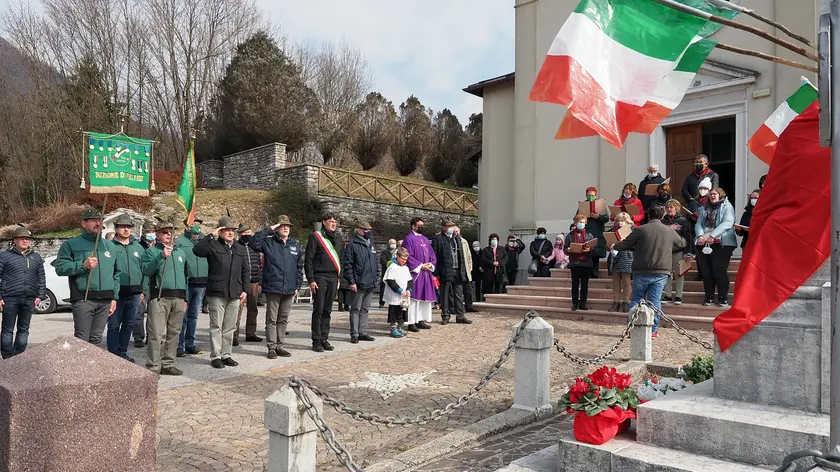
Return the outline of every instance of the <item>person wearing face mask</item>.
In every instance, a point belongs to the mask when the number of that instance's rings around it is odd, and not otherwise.
[[[564,251],[565,243],[565,236],[561,233],[556,236],[552,254],[548,259],[551,267],[556,268],[563,269],[567,268],[569,260]]]
[[[547,231],[544,227],[537,228],[537,236],[535,240],[531,242],[529,250],[532,260],[536,262],[537,271],[533,275],[536,277],[550,277],[550,264],[549,257],[552,255],[553,251],[551,242],[547,240]]]
[[[350,290],[350,284],[344,277],[340,277],[339,284],[336,297],[338,305],[337,310],[340,312],[350,312],[350,304],[352,293]],[[353,240],[343,240],[343,246],[340,251],[339,258],[346,251],[351,244]]]
[[[681,193],[684,201],[688,203],[698,194],[699,184],[704,178],[710,179],[711,184],[710,188],[715,188],[719,187],[719,178],[718,174],[709,168],[709,158],[704,154],[700,154],[695,158],[694,165],[694,171],[685,177]]]
[[[256,334],[258,309],[257,301],[261,290],[260,284],[262,271],[261,267],[262,259],[260,253],[249,248],[249,243],[253,236],[253,231],[246,225],[240,224],[237,233],[239,237],[237,243],[245,249],[246,253],[246,261],[250,275],[250,280],[246,287],[247,296],[245,306],[240,307],[237,318],[233,341],[233,346],[238,346],[242,314],[243,308],[247,310],[246,317],[245,341],[259,343],[264,340]]]
[[[208,273],[208,263],[206,258],[196,256],[192,250],[196,243],[201,237],[201,229],[200,225],[203,221],[199,219],[194,219],[191,225],[188,220],[184,220],[185,229],[184,234],[175,240],[175,245],[183,250],[186,256],[188,291],[189,302],[184,318],[180,335],[177,356],[182,357],[188,355],[199,355],[203,352],[196,345],[196,335],[198,316],[205,297]]]
[[[611,312],[629,312],[631,293],[631,283],[633,259],[633,251],[621,251],[611,250],[607,260],[608,274],[612,277],[613,304],[609,310]],[[623,227],[634,228],[634,224],[630,215],[624,212],[617,214],[613,232]]]
[[[425,223],[422,218],[415,217],[411,221],[411,232],[405,236],[402,246],[406,248],[409,255],[407,265],[413,277],[413,285],[407,318],[408,325],[407,330],[415,332],[419,329],[431,329],[432,307],[437,298],[433,279],[435,267],[437,260],[429,239],[424,236]]]
[[[698,185],[698,192],[695,198],[688,202],[688,209],[691,213],[690,219],[691,233],[692,241],[696,240],[695,225],[697,223],[700,210],[707,204],[709,193],[712,187],[711,180],[705,177]],[[703,275],[701,266],[698,263],[697,269],[696,281],[703,281]],[[698,255],[700,248],[692,243],[693,247],[693,253]]]
[[[465,238],[461,237],[461,232],[460,228],[456,226],[455,229],[455,234],[460,240],[465,261],[466,269],[466,280],[462,282],[462,288],[464,296],[465,306],[465,311],[472,313],[480,311],[473,307],[475,299],[475,294],[472,283],[473,279],[472,273],[474,267],[479,260],[473,257],[469,244]]]
[[[380,251],[379,263],[380,267],[380,273],[384,274],[389,263],[393,261],[398,245],[396,239],[389,239],[386,250]],[[381,284],[379,291],[379,307],[384,309],[385,305],[384,299],[385,285]]]
[[[440,283],[441,319],[442,326],[448,324],[453,313],[458,324],[468,324],[473,323],[465,317],[465,311],[463,287],[464,283],[467,279],[467,265],[465,259],[471,255],[464,253],[460,237],[456,234],[454,221],[447,219],[441,222],[441,233],[432,240],[432,246],[434,250],[437,262],[434,272]]]
[[[736,234],[742,237],[740,246],[742,249],[746,247],[749,236],[749,225],[750,227],[752,213],[757,203],[761,191],[760,190],[754,190],[749,196],[749,200],[741,217],[739,224],[740,228],[736,228]]]
[[[728,295],[730,284],[728,269],[729,263],[737,244],[734,228],[735,213],[733,208],[726,198],[726,193],[720,188],[714,188],[709,193],[708,203],[700,209],[695,229],[697,235],[696,246],[701,249],[697,254],[698,265],[702,270],[705,295],[703,305],[709,306],[715,303],[715,289],[717,289],[717,306],[725,308],[729,306],[728,301]]]
[[[585,311],[589,309],[586,304],[588,297],[588,284],[592,270],[593,258],[590,256],[593,251],[589,246],[584,246],[584,253],[570,253],[571,243],[577,243],[581,244],[586,243],[595,239],[595,237],[587,231],[586,226],[587,219],[586,215],[579,214],[574,218],[575,230],[565,238],[564,252],[569,256],[569,265],[571,273],[572,285],[571,289],[572,301],[572,311],[582,310]]]
[[[590,274],[590,278],[599,278],[600,259],[605,258],[607,253],[606,250],[606,242],[603,236],[606,222],[609,221],[609,217],[608,212],[603,215],[592,213],[587,215],[586,228],[586,233],[591,235],[598,240],[597,245],[586,255],[592,263],[592,268]],[[586,188],[586,201],[591,202],[595,201],[598,197],[598,193],[597,188],[593,187]],[[579,215],[576,211],[575,218]]]
[[[672,270],[662,297],[662,301],[671,301],[676,305],[682,304],[682,300],[684,289],[684,276],[680,275],[680,264],[684,259],[689,260],[693,258],[691,251],[691,228],[692,224],[680,214],[681,205],[679,201],[675,200],[669,200],[665,206],[665,215],[662,219],[662,223],[669,227],[678,233],[687,243],[685,247],[681,249],[674,249],[672,253]],[[676,292],[673,291],[673,287],[672,281],[674,281],[676,286]]]
[[[638,188],[640,195],[639,197],[642,203],[643,208],[643,212],[645,215],[657,197],[656,195],[646,195],[645,192],[647,185],[660,185],[666,180],[660,173],[659,165],[651,162],[647,169],[647,174],[639,184]]]
[[[471,256],[474,262],[472,268],[472,276],[474,288],[474,300],[477,302],[483,302],[483,282],[485,270],[483,266],[482,251],[481,243],[478,241],[473,241]]]
[[[491,293],[495,294],[502,293],[502,289],[505,281],[506,275],[505,269],[508,255],[506,249],[499,246],[499,236],[493,232],[489,238],[489,245],[482,250],[482,263],[485,275],[484,286],[485,293]]]
[[[671,189],[670,184],[662,183],[657,189],[657,195],[653,198],[655,198],[651,204],[646,210],[653,206],[660,206],[664,208],[669,200],[672,198],[672,193]],[[647,223],[647,213],[644,218],[643,223]]]
[[[147,312],[147,304],[145,298],[140,302],[133,326],[132,334],[135,348],[143,348],[146,344],[146,335],[144,318]],[[143,235],[138,242],[143,247],[144,251],[155,244],[156,235],[154,231],[154,227],[145,222],[142,231]],[[182,328],[182,337],[184,332]]]
[[[504,248],[507,256],[507,260],[505,266],[505,270],[507,278],[505,286],[502,291],[507,292],[506,287],[511,285],[515,285],[519,268],[519,255],[523,252],[526,247],[524,243],[514,235],[510,235],[508,238],[506,247]]]
[[[638,197],[636,185],[632,183],[626,183],[622,190],[622,195],[614,202],[614,206],[623,206],[621,207],[635,206],[638,210],[638,214],[631,216],[634,225],[637,226],[641,224],[645,217],[642,202]]]
[[[350,293],[350,312],[349,319],[351,343],[355,344],[361,341],[374,341],[373,337],[368,334],[368,316],[374,291],[380,278],[380,274],[377,251],[372,243],[372,227],[366,220],[358,219],[354,222],[355,233],[350,245],[345,250],[342,255],[342,276],[349,285]]]

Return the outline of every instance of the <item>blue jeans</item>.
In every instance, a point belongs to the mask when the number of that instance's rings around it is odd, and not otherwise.
[[[201,308],[206,289],[204,285],[199,286],[191,284],[188,285],[189,294],[189,300],[187,309],[182,324],[182,329],[179,337],[178,352],[196,351],[195,340],[199,311]]]
[[[134,295],[120,295],[115,312],[108,318],[107,337],[107,347],[109,352],[124,357],[126,356],[129,343],[138,311],[140,297],[139,293]]]
[[[2,333],[0,336],[0,351],[3,359],[9,358],[25,351],[28,341],[29,326],[34,308],[34,298],[22,297],[10,297],[4,299],[4,305],[2,315]],[[17,331],[16,336],[14,333],[15,326],[17,326]]]
[[[666,274],[633,274],[631,309],[637,305],[641,300],[646,298],[656,309],[661,311],[661,296],[669,276]],[[657,332],[660,318],[658,310],[654,316],[652,332]]]

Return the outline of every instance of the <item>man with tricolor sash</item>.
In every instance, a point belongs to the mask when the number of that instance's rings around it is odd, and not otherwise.
[[[337,292],[341,267],[341,259],[338,248],[343,248],[341,238],[336,234],[337,218],[333,213],[325,213],[321,218],[322,228],[310,235],[305,251],[304,268],[306,278],[309,283],[313,299],[313,310],[311,322],[311,329],[312,349],[316,352],[333,351],[333,347],[328,341],[333,301]]]

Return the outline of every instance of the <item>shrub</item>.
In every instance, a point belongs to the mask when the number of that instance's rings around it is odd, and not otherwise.
[[[85,207],[75,203],[56,203],[42,207],[35,207],[28,210],[23,216],[21,223],[25,224],[28,229],[33,232],[36,237],[41,234],[58,232],[62,231],[75,229],[79,227],[81,215]],[[10,237],[16,226],[9,226],[4,228],[2,237]]]
[[[293,225],[291,235],[305,244],[314,223],[320,221],[322,209],[320,202],[310,197],[303,186],[295,182],[285,182],[277,190],[273,191],[268,203],[268,215],[271,221],[276,221],[280,215],[288,215]]]
[[[711,356],[705,357],[693,356],[690,364],[687,364],[682,367],[680,374],[683,379],[691,381],[696,384],[700,383],[709,379],[713,378],[714,372],[714,358]]]

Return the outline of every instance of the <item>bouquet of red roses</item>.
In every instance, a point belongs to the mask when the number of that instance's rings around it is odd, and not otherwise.
[[[575,414],[574,429],[575,437],[580,441],[595,444],[602,444],[611,439],[619,432],[620,426],[624,424],[629,427],[629,419],[634,417],[639,401],[636,390],[630,387],[632,382],[631,375],[618,373],[615,368],[610,368],[605,366],[598,369],[587,377],[579,378],[570,387],[569,391],[562,397],[561,404],[569,414]]]

